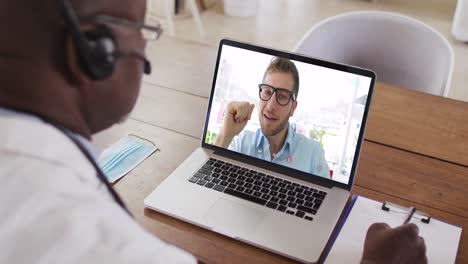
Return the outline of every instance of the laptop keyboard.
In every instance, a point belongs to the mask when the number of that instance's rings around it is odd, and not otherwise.
[[[265,174],[212,158],[210,158],[188,181],[202,186],[262,205],[272,209],[302,218],[311,221],[319,209],[327,193],[322,191]]]

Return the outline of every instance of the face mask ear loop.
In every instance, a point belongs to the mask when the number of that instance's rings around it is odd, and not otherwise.
[[[159,150],[156,146],[156,144],[152,141],[148,139],[142,137],[134,134],[128,134],[128,136],[133,136],[138,138],[142,140],[150,143]]]

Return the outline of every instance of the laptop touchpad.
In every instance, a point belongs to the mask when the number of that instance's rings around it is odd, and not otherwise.
[[[216,231],[223,233],[235,235],[237,236],[242,234],[251,232],[255,230],[265,216],[265,213],[260,210],[248,207],[232,201],[226,200],[221,198],[217,200],[204,216],[205,222]]]

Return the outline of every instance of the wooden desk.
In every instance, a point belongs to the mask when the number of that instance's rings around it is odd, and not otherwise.
[[[436,97],[378,83],[375,93],[353,193],[381,201],[389,201],[408,206],[413,205],[430,214],[435,218],[460,226],[464,229],[468,228],[468,121],[468,104],[444,98]],[[150,210],[144,209],[143,199],[159,184],[198,146],[200,141],[198,133],[191,134],[185,124],[193,124],[194,120],[203,120],[205,100],[195,97],[189,102],[199,106],[179,117],[177,124],[164,119],[145,120],[141,109],[137,111],[132,120],[96,137],[101,146],[106,146],[128,133],[134,133],[153,140],[162,150],[156,153],[116,184],[116,188],[126,202],[138,221],[153,234],[190,252],[209,263],[293,263],[293,261],[203,229]],[[457,258],[457,263],[468,263],[468,234],[463,231]],[[140,107],[144,108],[145,100],[141,100]],[[173,96],[167,92],[166,97]]]
[[[402,89],[383,84],[378,84],[374,95],[365,138],[370,141],[376,142],[398,148],[461,165],[468,166],[468,103],[422,93],[406,89]]]

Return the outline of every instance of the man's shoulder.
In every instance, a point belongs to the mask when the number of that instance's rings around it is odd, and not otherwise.
[[[56,164],[75,170],[80,174],[88,174],[93,168],[86,158],[67,136],[58,130],[50,125],[39,121],[31,121],[14,118],[4,118],[0,117],[0,124],[7,129],[0,130],[0,152],[11,154],[15,154],[19,157],[26,157],[31,161],[37,160],[44,166]],[[1,160],[2,165],[5,162]]]
[[[28,187],[30,193],[50,192],[61,191],[77,188],[86,188],[90,186],[95,186],[99,183],[96,176],[96,172],[90,163],[73,143],[59,131],[43,122],[23,120],[15,118],[0,118],[0,125],[9,125],[0,131],[0,180],[2,183],[2,189],[7,188],[6,183],[21,188],[25,194]]]
[[[46,192],[52,194],[69,190],[78,190],[81,188],[87,188],[94,186],[98,183],[93,170],[85,170],[89,173],[83,173],[83,170],[78,170],[65,164],[42,159],[32,155],[24,155],[24,153],[11,153],[0,150],[0,157],[2,170],[0,170],[0,180],[2,183],[1,192],[5,192],[5,188],[9,189],[12,188],[14,189],[21,188],[23,193],[30,194],[38,194]]]

